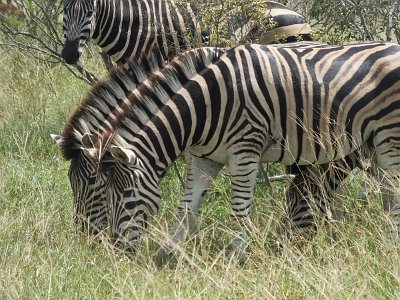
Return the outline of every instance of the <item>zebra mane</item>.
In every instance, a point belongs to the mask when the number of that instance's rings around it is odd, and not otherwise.
[[[204,47],[187,51],[181,54],[171,61],[157,74],[150,77],[136,88],[135,92],[131,94],[130,103],[125,111],[120,111],[118,116],[112,119],[111,127],[102,135],[95,148],[101,149],[101,145],[107,145],[114,137],[115,139],[112,143],[125,144],[123,136],[130,136],[139,131],[142,127],[165,103],[169,99],[178,92],[186,82],[205,69],[224,53],[227,49],[214,47]],[[118,129],[118,134],[115,134]]]
[[[154,48],[153,51],[147,54],[142,53],[138,58],[130,60],[129,63],[119,68],[115,68],[110,74],[108,78],[94,86],[75,111],[65,126],[62,132],[61,150],[65,159],[69,160],[77,156],[82,148],[81,141],[82,136],[86,133],[99,135],[110,128],[111,122],[119,112],[123,111],[129,102],[128,98],[135,88],[153,74],[164,67],[165,63],[158,48]]]

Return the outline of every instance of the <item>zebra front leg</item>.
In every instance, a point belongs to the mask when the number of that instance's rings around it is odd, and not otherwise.
[[[243,157],[236,157],[230,160],[229,166],[231,177],[231,185],[232,195],[231,202],[235,224],[232,242],[231,240],[229,247],[233,251],[233,254],[241,255],[245,252],[248,243],[247,238],[248,227],[250,224],[250,214],[253,195],[253,190],[255,186],[260,157],[255,155],[250,155],[248,153],[241,155]]]
[[[177,219],[169,231],[168,236],[156,253],[155,258],[156,264],[160,266],[166,263],[177,248],[180,245],[186,240],[188,235],[196,228],[196,216],[202,203],[208,188],[214,180],[223,165],[212,161],[208,159],[200,158],[192,156],[191,165],[188,170],[187,182],[185,192],[178,206],[177,213]]]

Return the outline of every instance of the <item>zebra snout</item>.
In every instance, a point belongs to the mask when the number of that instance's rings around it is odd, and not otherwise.
[[[119,235],[114,233],[109,239],[111,244],[114,248],[115,250],[120,251],[125,255],[129,257],[133,257],[136,253],[137,247],[137,245],[133,243],[133,244],[123,240],[121,238]]]
[[[61,56],[67,64],[68,64],[72,65],[77,63],[79,59],[80,55],[79,48],[79,39],[76,39],[72,41],[66,40],[64,47],[62,51]]]

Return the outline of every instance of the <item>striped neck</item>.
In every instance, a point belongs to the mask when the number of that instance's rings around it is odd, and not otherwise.
[[[200,48],[183,53],[172,61],[160,72],[142,83],[130,97],[131,106],[124,111],[124,116],[120,115],[111,126],[115,130],[109,131],[102,135],[102,141],[105,142],[113,139],[115,145],[133,149],[137,156],[145,160],[159,175],[164,173],[167,167],[189,146],[198,143],[204,134],[207,112],[207,104],[209,100],[201,93],[190,94],[190,90],[198,91],[190,88],[190,84],[199,85],[197,81],[193,79],[197,76],[201,77],[202,72],[219,56],[224,52],[218,48]]]
[[[119,63],[126,63],[128,59],[137,55],[137,53],[150,51],[156,45],[162,52],[165,59],[172,57],[179,53],[183,50],[192,48],[193,44],[200,45],[201,39],[196,18],[195,10],[193,10],[190,3],[183,2],[178,4],[173,1],[167,0],[140,0],[134,1],[98,0],[96,10],[96,23],[94,32],[92,38],[113,60]]]
[[[114,119],[117,118],[129,103],[129,98],[137,86],[158,71],[164,67],[164,62],[158,50],[154,48],[154,52],[147,56],[141,55],[138,59],[133,61],[128,65],[113,71],[108,79],[94,87],[74,113],[64,128],[62,135],[63,138],[62,147],[64,158],[68,160],[80,155],[82,136],[86,133],[90,133],[96,135],[100,135],[105,132],[113,130],[112,124]]]
[[[123,64],[127,62],[129,58],[135,57],[139,52],[149,52],[156,43],[156,34],[157,26],[162,26],[162,20],[155,20],[156,16],[154,10],[159,1],[138,0],[136,1],[98,0],[97,6],[96,25],[92,38],[115,62]],[[161,1],[164,10],[166,9],[168,1]],[[163,51],[164,58],[167,57],[165,51]]]

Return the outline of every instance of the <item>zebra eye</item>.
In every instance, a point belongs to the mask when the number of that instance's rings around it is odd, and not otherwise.
[[[87,16],[86,14],[87,18],[92,18],[94,13],[94,11],[91,11],[87,12]]]
[[[135,196],[134,190],[132,189],[124,191],[123,196],[125,198],[127,198]]]

